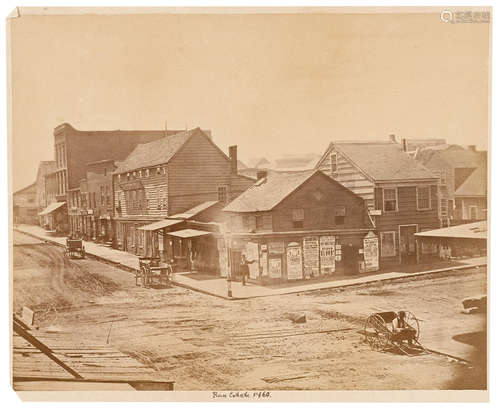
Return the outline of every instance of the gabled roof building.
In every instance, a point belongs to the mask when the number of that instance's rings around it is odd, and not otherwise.
[[[164,260],[175,259],[179,268],[192,269],[191,255],[195,252],[207,268],[214,269],[216,260],[216,249],[213,245],[214,237],[207,235],[216,230],[222,208],[254,183],[253,179],[237,174],[237,147],[232,145],[227,156],[201,128],[196,128],[150,142],[138,144],[118,166],[113,175],[115,239],[118,247],[141,256],[160,253]],[[191,238],[187,232],[172,234],[176,231],[184,229],[208,230],[208,234],[192,233]]]
[[[250,279],[256,282],[265,283],[333,276],[340,274],[353,274],[363,271],[372,271],[378,269],[378,240],[374,237],[363,199],[320,171],[315,170],[299,172],[274,172],[270,171],[224,208],[225,220],[224,243],[219,243],[219,257],[230,257],[233,277],[238,278],[239,259],[243,253],[250,261]],[[364,250],[366,241],[371,246]],[[221,268],[230,264],[221,262]]]
[[[441,224],[439,217],[438,177],[432,172],[405,152],[402,145],[391,141],[337,141],[330,144],[315,167],[322,171],[356,194],[363,198],[372,222],[380,241],[380,265],[417,262],[417,254],[414,234],[420,231],[439,228]]]

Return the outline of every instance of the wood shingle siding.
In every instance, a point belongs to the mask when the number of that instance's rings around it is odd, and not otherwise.
[[[229,158],[209,139],[199,133],[193,136],[171,160],[168,165],[169,205],[168,215],[180,213],[205,201],[218,199],[217,189],[219,185],[225,185],[229,188],[231,183]]]
[[[374,204],[374,184],[352,164],[347,159],[337,152],[337,172],[332,174],[331,156],[329,155],[325,157],[318,167],[319,170],[330,176],[339,182],[344,186],[365,200],[367,207],[372,207]]]

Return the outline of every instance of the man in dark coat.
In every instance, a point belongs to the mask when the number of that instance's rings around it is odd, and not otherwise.
[[[242,287],[246,285],[246,279],[249,275],[249,267],[248,265],[256,261],[254,260],[250,261],[246,259],[245,253],[241,255],[240,267],[240,271],[242,283]]]

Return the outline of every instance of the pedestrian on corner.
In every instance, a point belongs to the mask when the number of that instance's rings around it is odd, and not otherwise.
[[[249,275],[249,264],[250,264],[256,261],[254,260],[247,260],[246,255],[242,253],[241,257],[240,266],[240,272],[241,276],[242,286],[246,286],[246,279]]]

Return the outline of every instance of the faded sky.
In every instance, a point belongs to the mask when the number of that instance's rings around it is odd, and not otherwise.
[[[216,143],[226,152],[228,145],[237,144],[242,161],[258,156],[273,158],[282,154],[323,151],[332,139],[356,137],[387,137],[391,132],[400,137],[439,137],[458,144],[474,144],[486,148],[488,132],[489,28],[486,24],[445,24],[437,12],[428,14],[186,15],[54,16],[25,16],[11,20],[12,59],[13,190],[34,182],[39,161],[53,159],[53,128],[65,121],[82,130],[131,129],[162,129],[166,119],[171,130],[199,126],[212,131]]]

